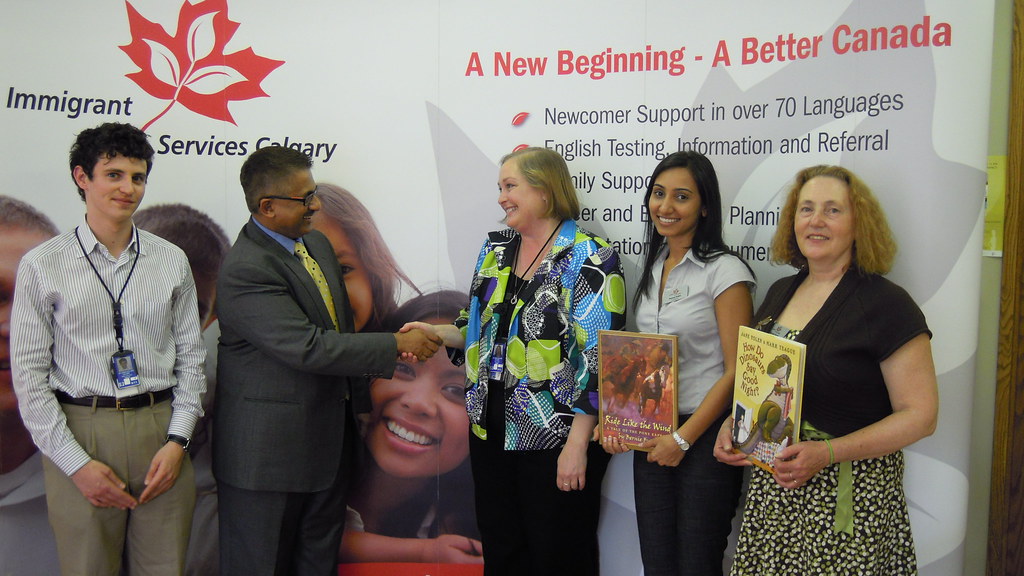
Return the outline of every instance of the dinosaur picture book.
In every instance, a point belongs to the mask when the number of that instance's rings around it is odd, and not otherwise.
[[[784,448],[798,441],[801,422],[801,406],[806,349],[804,344],[744,326],[740,328],[738,343],[733,408],[733,448],[736,453],[742,453],[754,464],[772,473],[775,455]]]
[[[601,436],[619,437],[632,449],[648,451],[641,445],[647,440],[671,433],[677,429],[677,383],[678,339],[675,335],[652,334],[632,332],[601,330],[598,335],[600,410],[599,424]]]

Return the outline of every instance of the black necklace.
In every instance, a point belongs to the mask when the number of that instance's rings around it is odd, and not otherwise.
[[[509,287],[513,288],[513,293],[510,302],[514,307],[517,304],[519,295],[528,283],[527,278],[520,278],[516,276],[515,271],[518,266],[518,254],[523,241],[522,235],[520,235],[520,241],[515,250],[512,274],[509,283],[515,285]],[[530,270],[545,251],[546,247],[561,227],[561,223],[559,222],[531,261],[526,270]]]

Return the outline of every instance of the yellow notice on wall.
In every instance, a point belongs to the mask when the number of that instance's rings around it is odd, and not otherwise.
[[[1006,170],[1007,156],[988,156],[985,214],[985,223],[983,245],[983,256],[1002,257],[1005,209]]]

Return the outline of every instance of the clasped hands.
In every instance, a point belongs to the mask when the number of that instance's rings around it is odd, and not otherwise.
[[[174,442],[168,442],[154,455],[144,481],[145,488],[137,500],[128,491],[127,485],[109,466],[97,460],[92,460],[70,476],[73,482],[92,505],[101,508],[117,508],[123,510],[133,510],[139,505],[152,500],[173,487],[180,473],[182,462],[186,456],[182,447]]]
[[[418,326],[410,328],[408,324],[395,334],[400,359],[408,362],[425,361],[432,357],[444,342],[442,338],[433,330],[423,328],[423,326],[429,327],[431,325],[417,322]]]

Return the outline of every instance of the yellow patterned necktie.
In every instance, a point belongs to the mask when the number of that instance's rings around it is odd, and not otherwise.
[[[325,277],[316,261],[311,256],[306,249],[303,243],[296,241],[295,248],[295,254],[300,257],[305,268],[309,273],[313,279],[325,303],[336,330],[340,329],[339,328],[334,302]]]

